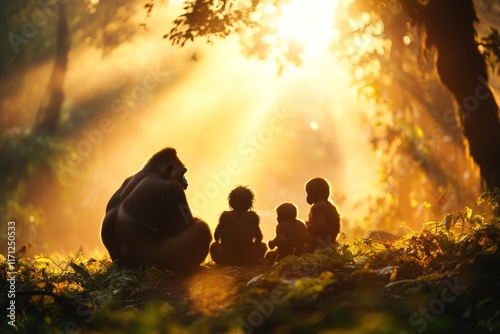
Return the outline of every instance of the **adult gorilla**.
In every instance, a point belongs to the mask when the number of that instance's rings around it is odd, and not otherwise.
[[[200,219],[193,217],[189,208],[184,191],[189,186],[184,175],[187,170],[177,156],[176,150],[172,148],[166,148],[152,155],[140,171],[125,180],[123,184],[114,194],[109,201],[103,221],[101,231],[101,238],[113,261],[123,267],[134,269],[150,265],[171,270],[182,268],[198,266],[206,258],[212,237],[208,225]]]

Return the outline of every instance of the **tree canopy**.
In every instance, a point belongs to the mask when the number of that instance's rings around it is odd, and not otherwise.
[[[487,59],[490,67],[496,68],[499,54],[498,33],[493,27],[490,34],[478,40],[475,25],[478,20],[473,0],[428,0],[424,1],[404,0],[378,0],[364,1],[359,0],[350,2],[352,19],[366,15],[366,21],[361,28],[374,37],[384,36],[392,42],[392,47],[376,49],[392,62],[400,58],[399,49],[394,47],[404,41],[406,45],[411,43],[409,35],[398,34],[394,31],[406,32],[416,26],[418,35],[425,49],[431,52],[435,47],[436,60],[435,65],[441,82],[451,93],[456,105],[456,116],[462,131],[467,150],[478,167],[485,186],[490,189],[500,186],[500,123],[497,103],[488,83]],[[174,26],[164,37],[169,39],[173,44],[183,45],[194,38],[207,38],[208,42],[214,37],[224,38],[232,34],[238,34],[241,38],[248,54],[262,58],[268,57],[272,54],[270,50],[282,41],[265,37],[269,35],[279,36],[277,21],[288,1],[223,1],[197,0],[186,3],[183,13],[173,22]],[[288,38],[281,49],[281,53],[277,58],[282,64],[287,62],[300,63],[300,56],[303,49],[296,39]],[[454,118],[443,114],[447,112],[442,109],[440,118],[446,118],[449,124],[454,123]],[[318,30],[317,34],[325,33]],[[488,6],[499,5],[495,3]]]

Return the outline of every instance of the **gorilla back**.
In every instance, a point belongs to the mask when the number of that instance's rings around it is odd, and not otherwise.
[[[103,243],[108,250],[113,261],[121,266],[129,268],[137,268],[150,265],[171,270],[196,266],[203,262],[208,253],[209,244],[212,238],[208,225],[200,219],[193,217],[189,208],[184,191],[187,187],[187,182],[184,176],[187,170],[177,156],[176,151],[172,148],[165,148],[152,156],[140,171],[127,179],[111,198],[106,208],[106,214],[102,224],[101,235]]]

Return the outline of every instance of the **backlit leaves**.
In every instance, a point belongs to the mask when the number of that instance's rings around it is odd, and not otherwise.
[[[174,26],[169,33],[162,37],[167,38],[175,45],[184,46],[187,41],[192,41],[198,37],[206,37],[208,41],[211,41],[211,36],[222,38],[226,37],[230,34],[238,31],[238,27],[249,24],[248,17],[249,7],[236,8],[235,1],[226,0],[224,1],[199,0],[185,2],[184,13],[174,20]]]

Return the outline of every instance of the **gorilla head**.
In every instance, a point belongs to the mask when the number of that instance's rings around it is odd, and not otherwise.
[[[327,201],[329,197],[330,193],[330,186],[328,182],[324,178],[319,177],[309,180],[306,184],[306,191],[307,195],[306,199],[307,203],[311,205],[320,201]]]
[[[177,151],[173,148],[166,148],[151,156],[146,163],[143,168],[147,171],[153,173],[157,173],[161,178],[166,179],[170,178],[176,180],[181,186],[185,190],[188,186],[188,182],[184,175],[188,171],[184,165],[177,156]]]
[[[297,216],[297,208],[293,203],[289,202],[286,202],[281,204],[276,208],[277,218],[278,223],[282,223],[282,222],[295,220]]]
[[[238,186],[229,193],[228,199],[230,207],[235,210],[240,211],[247,211],[251,209],[253,205],[254,195],[253,191],[249,188],[244,186]]]

